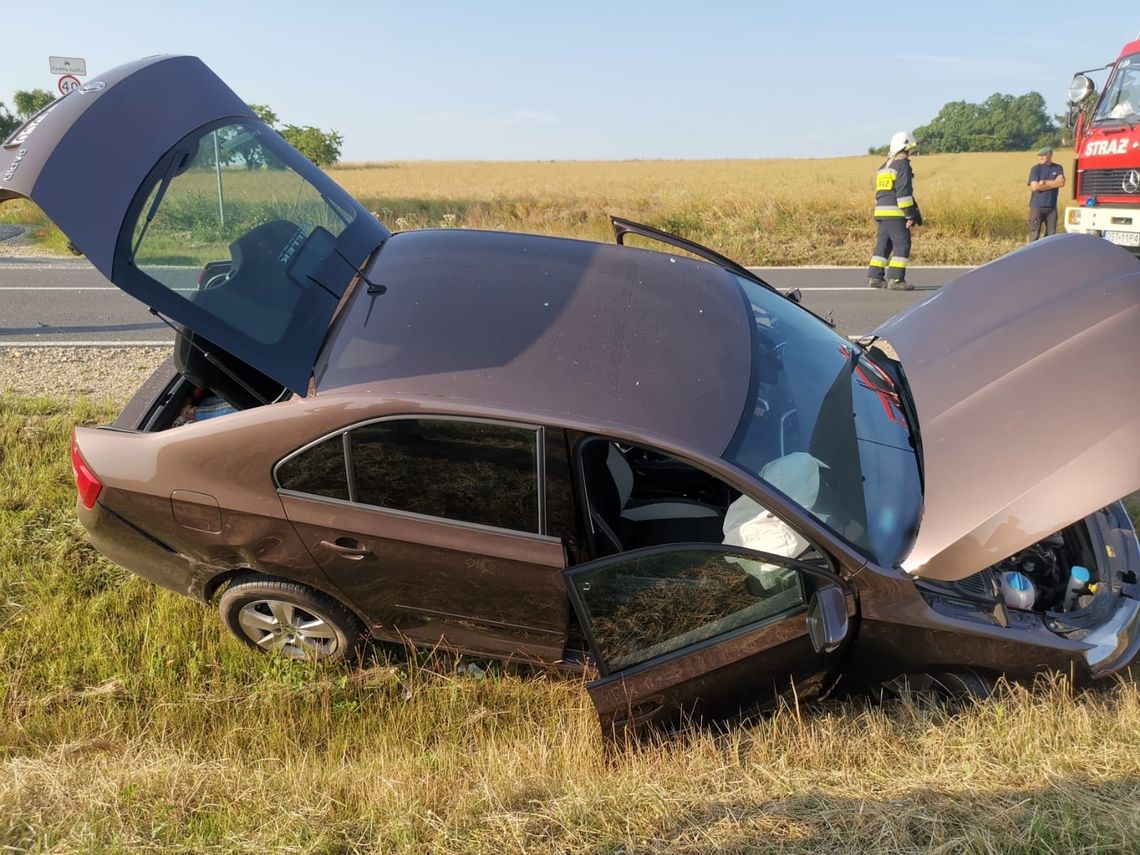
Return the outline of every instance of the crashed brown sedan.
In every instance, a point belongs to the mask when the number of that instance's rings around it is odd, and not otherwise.
[[[973,271],[855,343],[740,266],[685,241],[617,220],[616,231],[661,239],[665,252],[540,236],[458,230],[392,233],[264,125],[196,58],[160,56],[117,68],[49,106],[4,143],[0,198],[32,198],[106,277],[179,329],[176,351],[111,427],[75,430],[73,453],[80,517],[100,551],[144,578],[220,607],[224,621],[243,643],[287,655],[351,660],[369,637],[593,670],[588,687],[606,728],[735,711],[779,697],[923,681],[976,688],[1000,673],[1019,680],[1053,668],[1085,681],[1122,671],[1140,651],[1140,551],[1119,498],[1140,487],[1140,261],[1091,236],[1055,236]]]

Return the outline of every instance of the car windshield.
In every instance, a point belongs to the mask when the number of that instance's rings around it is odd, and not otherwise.
[[[748,404],[725,458],[776,488],[822,523],[885,567],[899,563],[912,541],[922,511],[920,471],[900,398],[902,392],[871,357],[782,296],[742,277],[738,278],[753,315],[752,335],[753,373]]]
[[[1127,119],[1140,120],[1140,53],[1120,59],[1101,98],[1094,117],[1094,121],[1109,119]]]

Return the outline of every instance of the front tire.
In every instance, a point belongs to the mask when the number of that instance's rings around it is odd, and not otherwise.
[[[364,627],[355,615],[331,597],[297,583],[257,576],[241,576],[231,583],[219,599],[219,609],[226,626],[236,638],[254,649],[288,658],[330,662],[353,662],[358,656],[365,640]]]

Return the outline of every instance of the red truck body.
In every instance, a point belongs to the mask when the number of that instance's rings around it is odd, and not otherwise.
[[[1075,205],[1067,208],[1064,223],[1066,231],[1096,234],[1140,254],[1140,38],[1124,45],[1117,59],[1110,67],[1109,76],[1092,112],[1081,116],[1076,123],[1073,192]],[[1074,79],[1074,87],[1083,76]]]

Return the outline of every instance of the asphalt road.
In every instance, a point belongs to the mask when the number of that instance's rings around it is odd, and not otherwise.
[[[84,260],[0,257],[0,346],[17,346],[63,344],[166,344],[174,337],[169,328],[150,314],[142,304],[115,288]],[[847,335],[863,334],[913,303],[929,298],[939,287],[965,272],[968,268],[930,267],[911,268],[907,278],[917,287],[912,292],[892,292],[867,288],[865,268],[752,268],[764,279],[779,289],[801,288],[803,304],[822,316],[832,316],[840,332]]]

